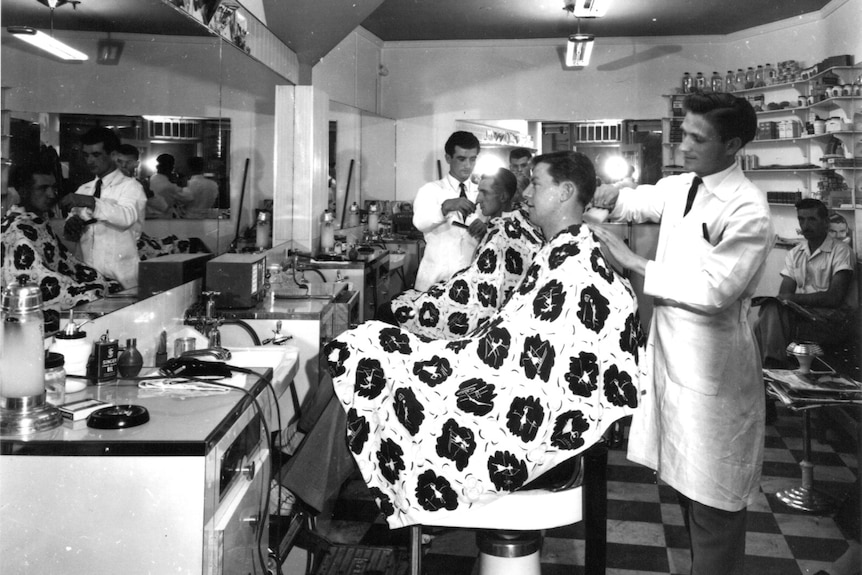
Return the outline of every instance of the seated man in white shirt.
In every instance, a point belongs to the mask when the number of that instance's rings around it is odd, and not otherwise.
[[[855,315],[852,311],[853,305],[848,299],[855,269],[855,257],[850,246],[829,234],[830,220],[828,210],[820,200],[807,198],[796,203],[798,221],[804,240],[787,252],[781,273],[782,279],[776,298],[760,299],[761,307],[754,329],[765,367],[786,367],[786,346],[794,339],[815,341],[823,346],[845,340],[852,331]]]

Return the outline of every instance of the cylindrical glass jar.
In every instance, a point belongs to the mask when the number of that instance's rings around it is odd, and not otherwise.
[[[65,402],[66,384],[65,359],[62,354],[48,351],[45,356],[45,368],[44,383],[47,395],[48,402],[57,405],[61,405]]]
[[[12,283],[3,290],[0,308],[3,318],[2,351],[0,357],[0,396],[7,399],[40,396],[44,393],[44,330],[41,291],[37,285]]]

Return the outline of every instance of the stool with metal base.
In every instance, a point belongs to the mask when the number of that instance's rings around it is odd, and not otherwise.
[[[559,487],[538,488],[516,491],[482,507],[448,513],[440,517],[440,522],[424,524],[430,526],[480,530],[477,539],[480,552],[480,575],[539,575],[541,570],[540,555],[543,530],[569,525],[585,519],[585,571],[587,575],[603,575],[606,555],[606,508],[607,501],[606,478],[607,448],[603,442],[592,447],[580,456],[567,482]],[[411,528],[410,575],[421,575],[422,540],[422,525],[415,525]]]
[[[785,489],[776,493],[776,497],[791,508],[814,513],[825,513],[833,511],[838,501],[814,488],[814,466],[811,460],[810,413],[807,409],[802,411],[803,425],[803,458],[800,465],[802,471],[801,486]]]

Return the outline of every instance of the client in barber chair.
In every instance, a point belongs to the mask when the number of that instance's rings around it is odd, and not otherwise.
[[[488,220],[487,230],[477,249],[472,264],[446,280],[434,284],[425,292],[408,290],[396,298],[377,317],[415,334],[431,338],[457,339],[471,332],[500,309],[512,291],[521,281],[543,243],[541,232],[532,225],[523,209],[512,209],[512,202],[517,190],[517,180],[510,170],[502,168],[495,173],[483,176],[479,182],[477,203]]]
[[[483,326],[459,339],[429,339],[374,320],[340,335],[325,348],[335,396],[327,395],[328,381],[321,382],[314,405],[305,415],[316,422],[286,467],[281,482],[306,505],[320,511],[334,498],[356,464],[391,528],[409,526],[466,506],[483,505],[521,487],[595,444],[613,422],[632,413],[638,402],[639,378],[638,359],[645,350],[632,287],[608,265],[591,230],[582,221],[583,210],[595,190],[595,170],[587,157],[577,152],[558,152],[537,157],[531,186],[525,190],[525,203],[530,217],[548,239],[507,302]]]
[[[106,278],[103,274],[74,257],[55,234],[49,223],[50,217],[57,203],[57,185],[53,168],[37,164],[16,166],[12,174],[12,182],[19,195],[18,204],[11,207],[0,227],[2,234],[2,283],[6,285],[15,281],[31,282],[39,285],[46,315],[59,318],[59,312],[122,289],[120,283]]]

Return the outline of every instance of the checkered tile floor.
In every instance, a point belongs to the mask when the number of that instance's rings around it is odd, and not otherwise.
[[[803,449],[801,415],[779,407],[777,423],[767,426],[766,450],[760,494],[748,514],[746,574],[755,575],[787,575],[810,574],[825,568],[847,549],[847,542],[831,515],[821,516],[792,510],[776,498],[775,492],[800,485],[800,461]],[[690,572],[689,545],[680,510],[672,490],[665,485],[656,483],[652,471],[626,461],[624,448],[610,451],[608,463],[608,522],[607,575],[682,575]],[[319,531],[335,544],[408,547],[409,529],[389,530],[380,516],[363,483],[355,480],[347,484],[340,497],[331,520],[319,522]],[[848,495],[859,470],[855,444],[838,431],[813,418],[812,457],[817,488],[841,500]],[[472,531],[444,530],[436,532],[423,561],[424,575],[470,575],[478,573],[477,549]],[[584,545],[582,523],[546,532],[542,554],[542,574],[547,575],[584,574]],[[828,418],[829,411],[824,409],[819,418]],[[831,431],[819,432],[819,427],[826,427]]]

